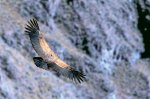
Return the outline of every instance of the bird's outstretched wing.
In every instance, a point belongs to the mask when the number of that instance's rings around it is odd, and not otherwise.
[[[36,20],[35,19],[31,19],[33,20],[28,21],[28,23],[25,28],[25,33],[26,33],[28,34],[31,41],[32,45],[34,49],[37,53],[37,54],[43,58],[46,62],[50,62],[55,60],[56,57],[57,59],[57,55],[55,55],[55,54],[48,45],[48,43],[46,41],[42,32],[40,32],[40,29],[38,24]]]
[[[57,64],[52,62],[47,64],[41,57],[34,57],[33,59],[36,66],[43,69],[48,70],[52,70],[56,72],[58,76],[59,75],[62,75],[67,77],[75,81],[78,81],[79,83],[85,80],[85,75],[81,72],[77,71],[73,68],[72,67],[62,68],[57,65]]]
[[[33,58],[34,61],[36,65],[37,66],[41,68],[45,69],[45,66],[49,67],[47,69],[53,68],[53,70],[60,74],[68,77],[72,79],[76,79],[80,82],[85,79],[85,75],[84,75],[80,72],[77,71],[69,65],[67,64],[58,57],[52,50],[48,45],[48,43],[46,41],[42,32],[40,32],[40,29],[38,24],[36,20],[34,19],[33,19],[29,21],[25,28],[25,32],[28,34],[31,41],[32,45],[34,49],[41,58]],[[47,65],[44,64],[46,63]]]

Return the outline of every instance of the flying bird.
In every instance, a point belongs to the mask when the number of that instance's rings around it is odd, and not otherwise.
[[[33,60],[36,66],[43,69],[50,71],[55,71],[55,73],[59,74],[57,75],[62,75],[67,77],[71,79],[79,82],[79,83],[85,80],[85,75],[81,72],[77,71],[76,69],[72,67],[68,64],[66,63],[57,56],[50,47],[46,41],[44,37],[44,33],[41,32],[37,21],[35,20],[37,19],[31,19],[28,23],[25,28],[25,34],[26,32],[29,36],[32,46],[36,52],[39,56],[40,57],[33,57]]]

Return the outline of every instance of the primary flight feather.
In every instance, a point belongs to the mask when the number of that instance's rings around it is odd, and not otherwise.
[[[37,67],[42,68],[46,70],[52,70],[56,72],[56,73],[67,77],[76,81],[77,80],[80,84],[80,82],[85,80],[85,75],[82,73],[76,70],[72,67],[60,59],[53,51],[48,45],[48,44],[45,39],[44,37],[44,33],[41,32],[38,24],[36,20],[35,19],[31,19],[33,20],[28,21],[28,23],[25,28],[25,32],[28,34],[32,45],[34,49],[40,57],[35,57],[33,58],[34,62]]]

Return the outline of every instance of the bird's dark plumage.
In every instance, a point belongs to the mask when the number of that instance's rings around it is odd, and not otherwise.
[[[33,59],[36,66],[43,69],[47,70],[51,70],[54,71],[60,75],[66,76],[67,77],[71,79],[79,82],[79,83],[85,80],[85,75],[83,73],[76,70],[72,67],[60,59],[52,50],[48,45],[48,43],[46,41],[42,32],[40,32],[40,29],[38,24],[36,20],[35,19],[31,19],[33,20],[28,21],[28,23],[25,28],[25,33],[27,33],[28,34],[31,41],[32,45],[34,49],[40,57],[34,57]]]

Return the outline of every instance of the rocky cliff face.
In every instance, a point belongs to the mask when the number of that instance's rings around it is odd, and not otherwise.
[[[150,70],[149,68],[150,62],[149,58],[145,59],[140,59],[141,55],[144,51],[143,39],[141,34],[138,29],[138,12],[136,5],[142,6],[143,3],[131,0],[0,0],[0,99],[146,99],[150,98],[149,90],[150,92]],[[45,32],[46,38],[49,43],[59,57],[71,65],[82,71],[86,74],[87,80],[81,84],[77,84],[66,78],[57,76],[52,73],[36,67],[33,62],[32,58],[37,55],[31,45],[28,36],[24,32],[24,27],[28,20],[34,17],[39,21],[41,31]]]

